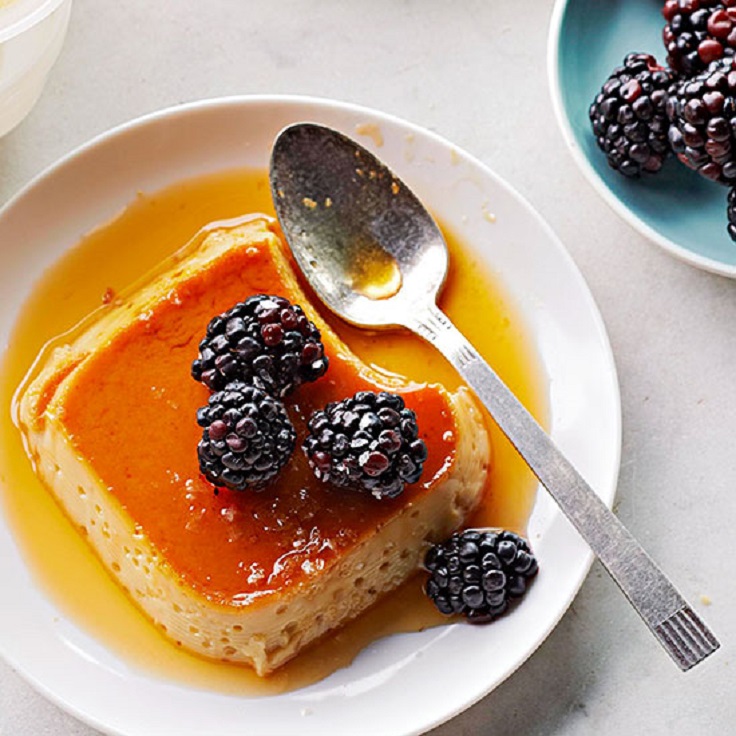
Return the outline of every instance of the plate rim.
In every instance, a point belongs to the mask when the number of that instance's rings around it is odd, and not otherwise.
[[[597,490],[602,495],[607,491],[606,505],[612,506],[615,498],[620,466],[622,443],[622,415],[620,389],[613,353],[603,319],[587,284],[569,252],[547,222],[517,190],[482,161],[437,133],[398,116],[369,107],[325,97],[287,94],[255,94],[251,95],[233,95],[195,100],[162,108],[131,119],[102,132],[68,152],[34,176],[0,208],[0,220],[38,185],[77,158],[85,155],[98,146],[131,130],[187,111],[221,106],[225,108],[233,105],[264,104],[313,106],[324,110],[366,115],[396,124],[402,128],[418,132],[445,148],[458,151],[498,185],[509,193],[531,218],[545,231],[548,238],[555,244],[557,255],[565,260],[589,307],[589,314],[610,372],[610,395],[615,411],[611,418],[615,441],[611,450],[612,474],[609,488]],[[568,610],[587,576],[594,558],[593,553],[586,549],[586,554],[580,561],[580,572],[570,590],[566,603],[550,620],[542,635],[514,664],[501,679],[466,700],[441,718],[423,722],[417,730],[401,731],[407,734],[420,734],[445,723],[480,700],[514,673],[538,648]],[[65,711],[103,732],[125,736],[129,731],[118,730],[61,697],[40,680],[24,670],[22,664],[12,661],[3,650],[0,655],[11,664],[19,675],[47,698]]]
[[[633,212],[620,200],[590,163],[578,144],[563,100],[559,48],[562,41],[562,30],[570,0],[555,0],[551,16],[547,40],[547,77],[554,114],[560,131],[567,148],[578,167],[593,188],[602,199],[621,219],[647,239],[677,259],[701,270],[731,278],[736,278],[736,265],[730,265],[716,259],[702,256],[666,237]]]

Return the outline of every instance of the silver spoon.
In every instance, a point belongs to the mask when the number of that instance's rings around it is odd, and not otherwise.
[[[490,414],[589,545],[653,633],[682,670],[690,669],[718,648],[719,642],[643,549],[552,442],[550,438],[486,362],[435,304],[447,274],[448,254],[443,235],[425,208],[402,181],[370,152],[337,131],[312,123],[301,123],[284,128],[275,141],[270,164],[271,189],[278,218],[296,261],[319,297],[335,313],[348,322],[364,328],[407,328],[431,342],[452,364],[485,405]]]

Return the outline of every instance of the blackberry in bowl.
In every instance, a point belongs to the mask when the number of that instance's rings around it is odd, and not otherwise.
[[[667,64],[682,77],[692,76],[706,69],[709,63],[719,59],[733,56],[736,48],[736,0],[666,0],[662,12],[666,22],[662,35],[667,54]]]
[[[487,623],[505,613],[511,600],[520,598],[526,591],[529,580],[535,576],[538,570],[538,563],[525,539],[511,531],[486,529],[482,530],[469,529],[452,535],[447,541],[431,546],[425,556],[424,566],[430,575],[424,591],[440,612],[446,615],[461,614],[473,623]]]
[[[280,296],[260,294],[251,297],[212,319],[208,325],[205,338],[199,343],[199,357],[192,362],[191,372],[193,377],[214,391],[222,390],[230,381],[237,380],[252,384],[276,397],[283,397],[303,383],[316,380],[326,372],[328,364],[319,330],[305,315],[301,307]]]
[[[671,123],[668,134],[671,147],[682,163],[711,180],[729,185],[736,184],[736,143],[734,129],[736,122],[736,60],[729,58],[712,62],[707,70],[692,78],[681,81],[676,85],[667,103],[667,111]]]
[[[670,151],[667,138],[668,124],[666,105],[673,77],[670,71],[661,67],[653,56],[643,53],[631,53],[626,56],[622,65],[614,70],[605,82],[589,108],[589,118],[597,144],[606,155],[609,165],[625,176],[635,178],[644,173],[655,173],[660,170]]]
[[[237,381],[229,384],[222,390],[211,394],[207,405],[197,411],[197,422],[204,430],[197,448],[200,470],[210,483],[239,491],[247,489],[260,490],[278,474],[292,456],[296,441],[296,433],[281,402],[256,387]]]
[[[415,413],[406,407],[400,396],[386,392],[377,393],[362,391],[349,398],[328,404],[325,409],[314,413],[308,423],[309,433],[302,445],[309,464],[318,479],[336,486],[369,493],[378,498],[393,498],[401,494],[405,485],[419,482],[428,451],[423,440],[418,437],[418,428]]]

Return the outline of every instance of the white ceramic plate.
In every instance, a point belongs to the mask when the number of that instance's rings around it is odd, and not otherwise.
[[[360,140],[398,172],[433,211],[499,275],[527,321],[548,377],[552,436],[609,506],[614,497],[620,454],[620,405],[614,365],[602,321],[583,279],[559,241],[531,207],[481,163],[428,131],[375,111],[330,101],[293,97],[243,97],[191,104],[148,116],[100,136],[41,175],[0,212],[0,289],[4,304],[0,324],[5,345],[17,312],[40,272],[90,229],[109,220],[141,190],[154,191],[183,178],[237,166],[266,167],[273,139],[282,126],[304,119],[330,125]],[[19,552],[7,523],[0,516],[0,652],[15,669],[60,706],[100,729],[116,734],[173,733],[183,736],[250,734],[254,736],[356,734],[404,735],[421,733],[459,713],[503,681],[538,647],[568,607],[590,567],[591,554],[545,493],[541,491],[530,524],[530,537],[543,570],[514,614],[483,628],[458,624],[382,639],[359,656],[352,665],[307,688],[283,695],[259,698],[225,695],[162,681],[120,659],[65,616],[36,585]]]

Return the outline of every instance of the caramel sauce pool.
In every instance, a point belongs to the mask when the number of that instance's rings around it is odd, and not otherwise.
[[[348,286],[356,292],[371,299],[380,300],[392,297],[401,289],[402,283],[401,273],[396,259],[375,242],[369,241],[349,244],[354,250],[353,254],[346,257],[346,261],[352,264],[352,271],[347,274],[350,281]]]
[[[415,577],[356,620],[317,643],[268,678],[258,678],[249,668],[201,659],[174,646],[143,616],[107,572],[34,474],[12,421],[10,408],[13,393],[45,343],[70,328],[115,293],[120,292],[189,241],[206,224],[252,212],[274,213],[265,172],[237,170],[192,179],[153,194],[140,194],[115,220],[91,233],[42,276],[24,307],[4,358],[0,382],[0,497],[10,526],[36,580],[63,612],[137,669],[192,686],[222,692],[266,696],[308,685],[347,665],[366,645],[387,634],[418,630],[447,622],[421,593],[421,578]],[[451,254],[449,275],[440,305],[536,417],[543,422],[546,416],[545,389],[536,357],[511,304],[498,282],[446,231]],[[348,326],[324,312],[331,326],[365,362],[419,381],[440,381],[451,389],[459,384],[459,377],[437,352],[418,338],[402,333],[383,333],[379,336]],[[536,480],[492,421],[488,419],[492,448],[492,473],[484,504],[471,521],[473,525],[499,526],[523,532],[532,507]]]

